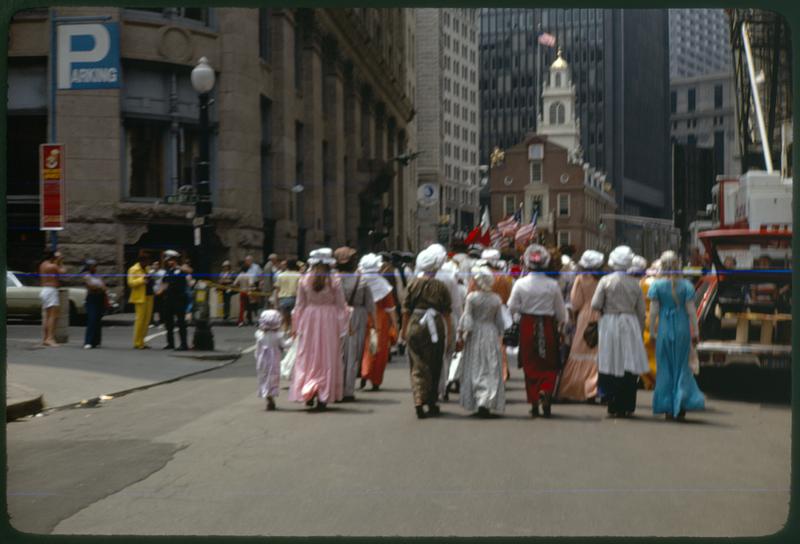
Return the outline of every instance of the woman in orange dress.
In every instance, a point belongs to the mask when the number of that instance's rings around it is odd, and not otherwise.
[[[360,388],[364,389],[367,381],[372,383],[371,390],[378,391],[382,383],[384,372],[390,358],[390,348],[397,340],[397,319],[395,310],[396,304],[391,285],[380,273],[382,262],[381,256],[373,254],[367,254],[360,260],[359,267],[363,279],[371,290],[375,304],[375,318],[370,317],[364,352],[362,360]],[[377,331],[377,348],[373,353],[370,349],[370,339],[373,329]]]
[[[575,279],[570,296],[571,309],[577,316],[574,336],[568,359],[562,372],[558,394],[559,400],[588,401],[597,396],[598,369],[597,364],[597,347],[589,347],[584,339],[584,333],[589,323],[599,321],[600,315],[591,308],[591,302],[599,281],[599,271],[603,265],[604,255],[596,250],[585,250],[578,264],[581,272]]]

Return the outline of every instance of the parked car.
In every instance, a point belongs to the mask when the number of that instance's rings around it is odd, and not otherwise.
[[[42,312],[40,294],[42,288],[36,275],[10,271],[6,271],[6,294],[7,316],[9,318],[41,320]],[[69,299],[70,325],[80,325],[86,317],[85,302],[87,291],[84,287],[67,287]],[[109,293],[109,301],[112,307],[110,311],[115,312],[119,306],[113,293]]]
[[[791,231],[753,231],[745,229],[721,229],[702,233],[698,235],[713,259],[714,273],[706,275],[697,283],[696,294],[700,340],[697,349],[701,368],[746,365],[768,370],[789,372],[791,364]]]

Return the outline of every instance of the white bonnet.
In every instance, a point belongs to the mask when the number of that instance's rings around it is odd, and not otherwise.
[[[589,249],[584,252],[581,257],[578,264],[583,268],[588,270],[592,270],[600,268],[603,264],[604,258],[604,254],[598,251]]]
[[[333,257],[333,251],[329,248],[320,248],[310,252],[308,262],[308,266],[313,266],[320,263],[325,264],[332,266],[336,264],[336,261]]]
[[[482,291],[489,291],[491,290],[495,280],[494,275],[491,269],[485,266],[474,267],[472,271],[473,278],[475,282]]]
[[[610,266],[616,270],[627,271],[631,266],[634,254],[631,248],[623,245],[616,248],[610,253],[608,261]]]

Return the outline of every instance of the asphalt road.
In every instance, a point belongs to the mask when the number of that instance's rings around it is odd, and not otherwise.
[[[12,526],[27,532],[63,534],[445,536],[754,536],[775,533],[788,517],[791,412],[788,404],[709,398],[706,412],[691,415],[688,424],[668,423],[650,414],[650,393],[640,393],[636,418],[629,420],[606,420],[602,406],[555,405],[553,419],[529,419],[518,369],[509,385],[509,403],[504,417],[485,421],[471,417],[453,402],[444,405],[442,418],[419,421],[414,417],[405,359],[394,358],[383,391],[358,393],[358,403],[333,405],[327,413],[311,413],[302,405],[288,404],[283,391],[278,412],[266,412],[256,394],[253,357],[249,354],[230,366],[116,399],[95,408],[69,410],[8,425],[8,497]]]

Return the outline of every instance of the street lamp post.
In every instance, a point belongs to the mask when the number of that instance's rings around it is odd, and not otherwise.
[[[209,236],[208,227],[205,223],[205,217],[211,213],[212,209],[209,180],[210,176],[210,160],[209,95],[215,84],[215,73],[205,57],[201,57],[191,73],[191,84],[199,96],[200,119],[199,158],[197,166],[197,201],[195,205],[195,245],[199,247],[199,257],[197,264],[199,269],[195,303],[198,309],[193,340],[193,349],[201,351],[214,351],[214,340],[210,322],[209,296],[210,290],[206,279],[210,278],[210,265],[208,241]]]

